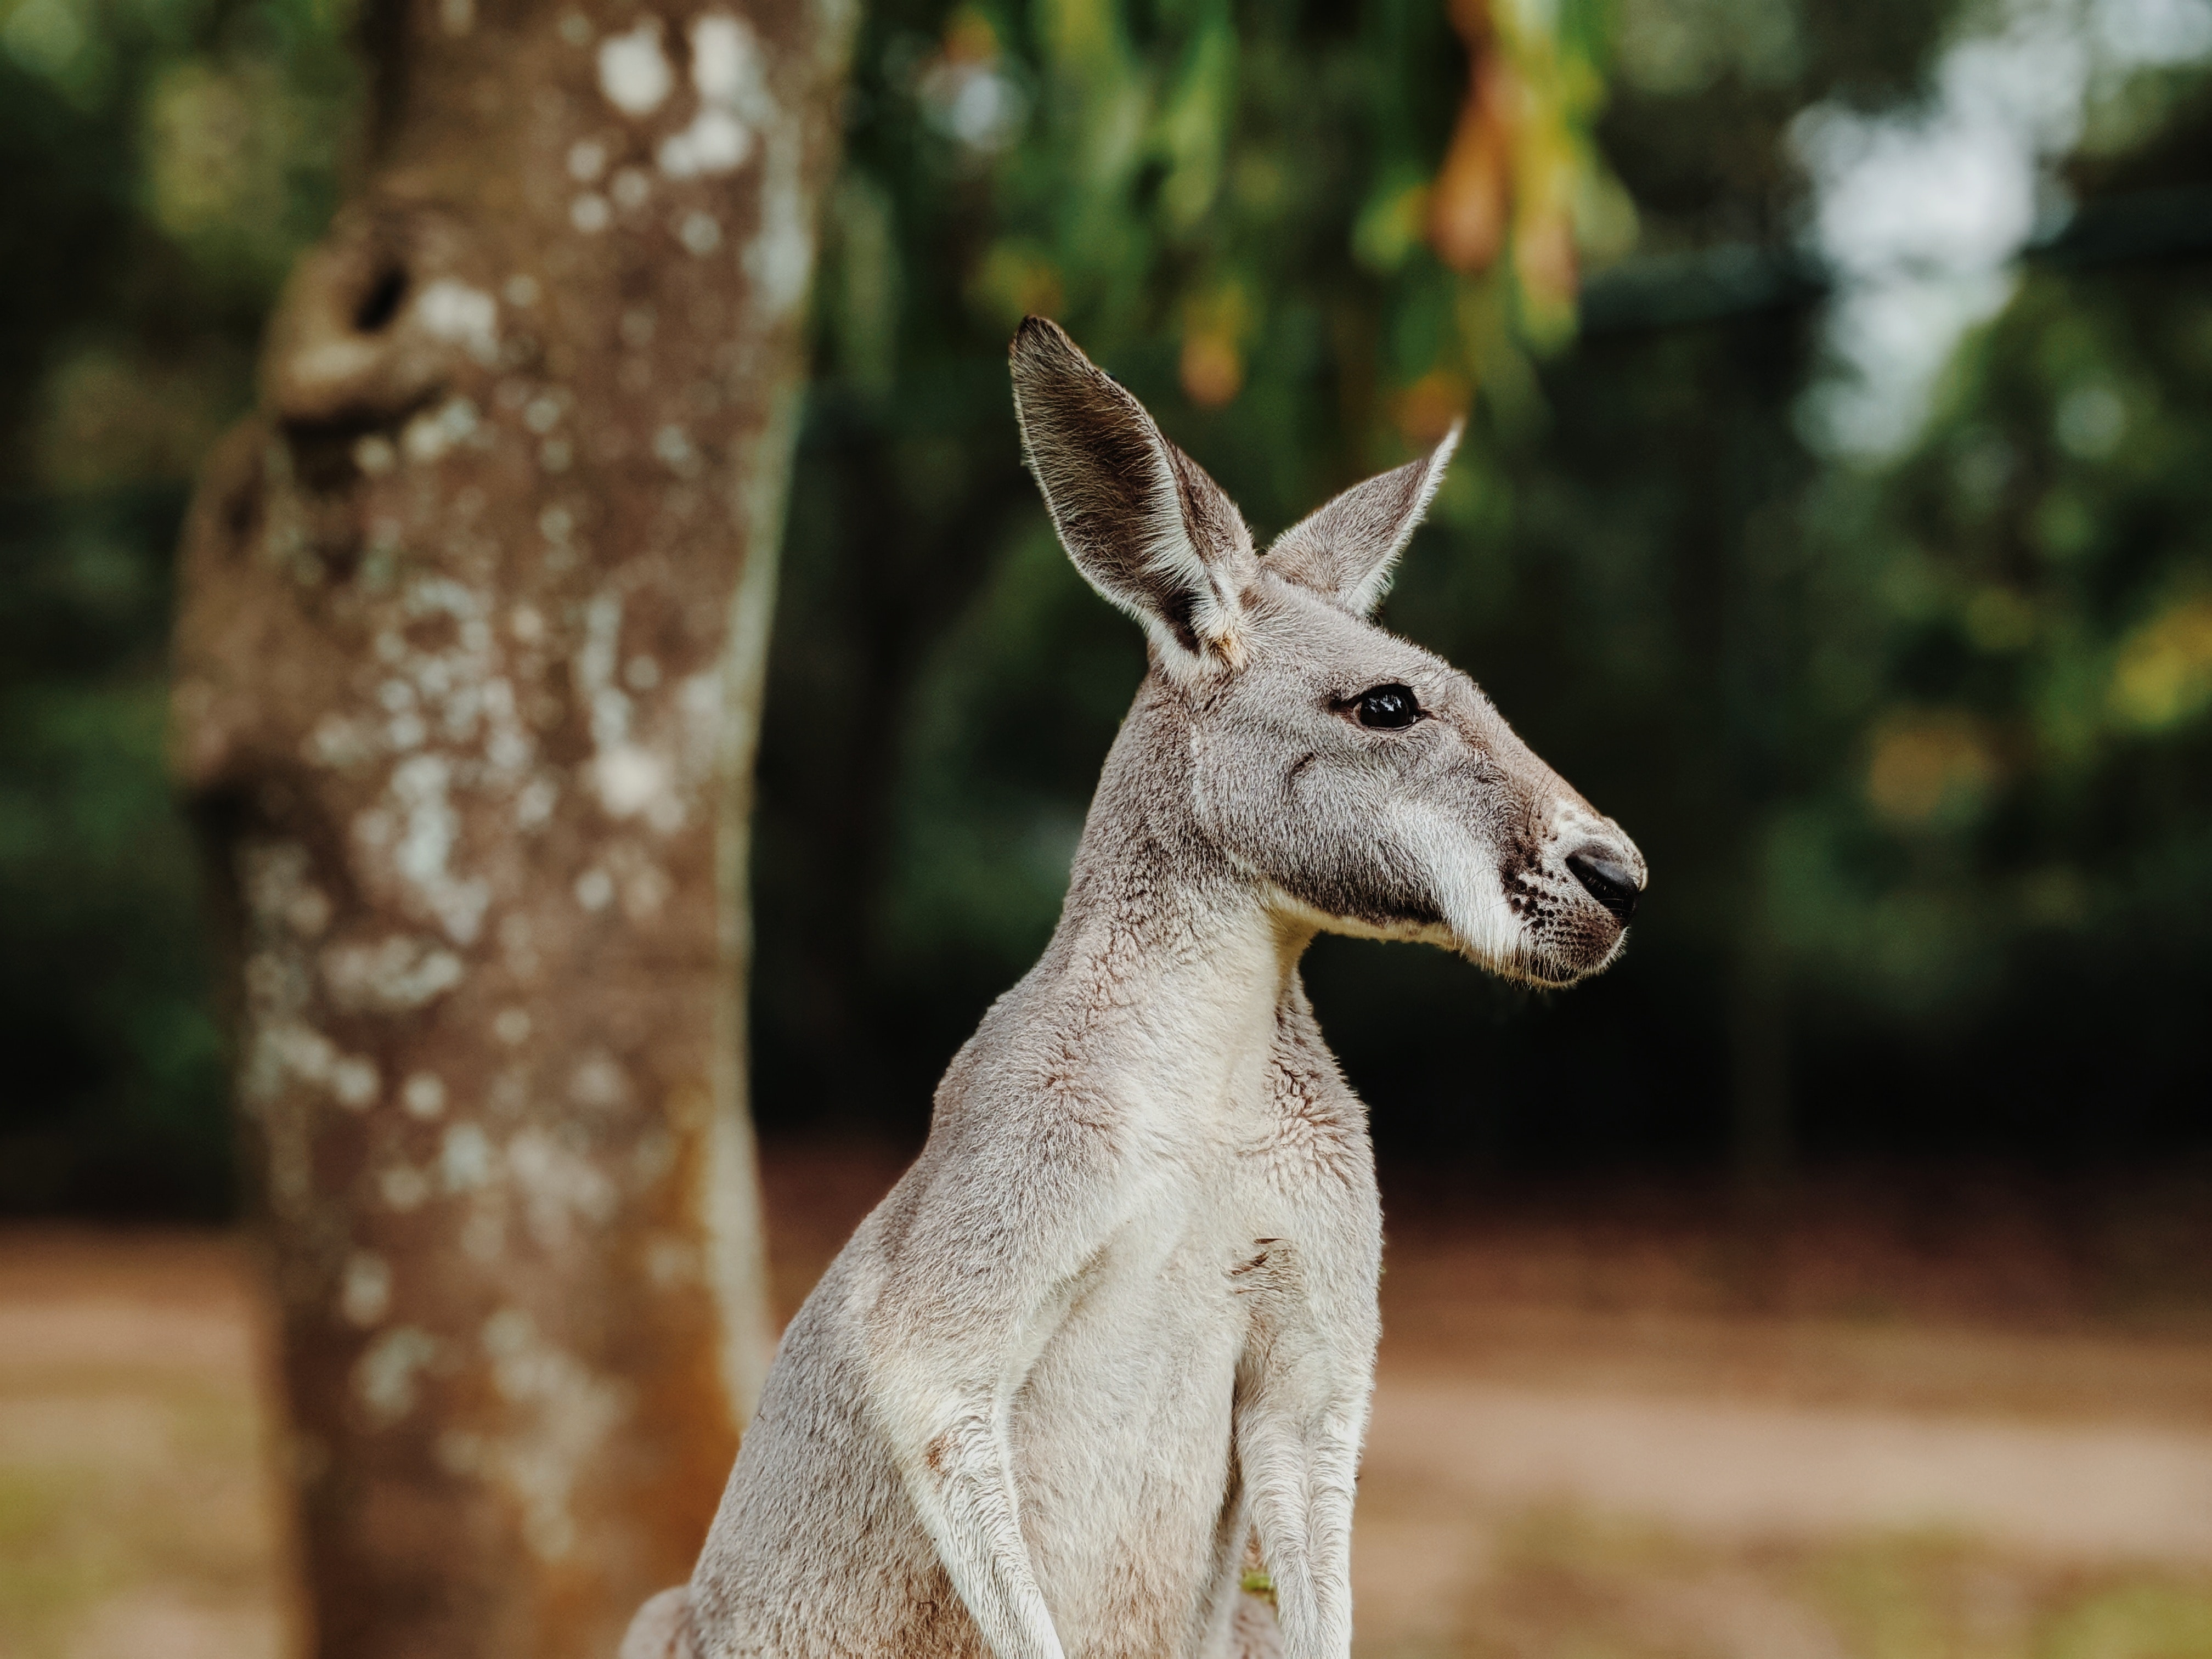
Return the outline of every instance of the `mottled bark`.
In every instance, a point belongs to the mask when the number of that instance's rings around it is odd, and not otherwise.
[[[177,646],[175,763],[237,887],[239,1094],[282,1304],[294,1457],[319,1652],[327,1657],[610,1655],[636,1603],[689,1571],[769,1352],[755,1176],[739,1070],[746,827],[772,575],[803,365],[800,325],[851,20],[844,0],[696,1],[659,13],[614,0],[410,0],[380,21],[384,102],[367,183],[295,276],[265,348],[262,407],[217,455],[189,525]]]

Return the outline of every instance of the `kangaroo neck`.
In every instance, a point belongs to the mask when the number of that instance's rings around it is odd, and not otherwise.
[[[1281,1006],[1295,994],[1297,967],[1314,930],[1271,902],[1259,884],[1231,866],[1194,821],[1188,730],[1172,708],[1141,696],[1109,758],[1080,847],[1059,928],[1031,977],[1032,1006],[1051,1026],[1068,1059],[1108,1093],[1175,1118],[1218,1116],[1265,1090]]]

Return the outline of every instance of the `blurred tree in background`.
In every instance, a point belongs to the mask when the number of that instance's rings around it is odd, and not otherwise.
[[[1263,536],[1468,410],[1473,432],[1385,617],[1473,671],[1535,747],[1640,840],[1656,884],[1623,966],[1560,999],[1502,988],[1434,954],[1325,940],[1309,978],[1383,1142],[1520,1168],[1736,1159],[1755,1175],[1801,1158],[2170,1156],[2200,1146],[2206,1066],[2191,1030],[2212,975],[2212,562],[2204,529],[2212,346],[2202,194],[2212,141],[2212,37],[2191,44],[2190,5],[1870,0],[1377,0],[1357,9],[1186,0],[891,0],[868,8],[817,307],[817,374],[796,478],[762,768],[757,1103],[768,1124],[917,1128],[944,1060],[1048,934],[1096,767],[1142,666],[1140,640],[1066,568],[1018,461],[1001,352],[1024,310],[1056,314],[1241,501]],[[190,861],[158,778],[159,641],[181,477],[231,409],[275,274],[327,210],[348,129],[347,19],[301,0],[0,0],[0,134],[11,191],[0,381],[5,493],[0,732],[1,1022],[24,1060],[0,1119],[0,1203],[220,1200],[218,1076],[194,957]],[[2037,30],[2136,40],[2081,82],[2076,121],[2040,126],[2046,210],[2077,199],[2079,236],[2050,218],[2019,278],[1991,276],[1917,416],[1878,453],[1839,441],[1820,404],[1850,319],[1850,261],[1815,235],[1824,130],[1875,153],[1893,132],[1941,135],[1965,64]],[[2158,198],[2164,230],[2097,240],[2095,209]]]
[[[0,13],[0,1041],[12,1059],[0,1109],[0,1207],[219,1209],[228,1202],[229,1158],[221,1058],[199,945],[194,856],[162,769],[170,568],[190,479],[209,443],[246,401],[255,337],[295,252],[320,230],[333,205],[356,91],[347,16],[323,0],[17,0]]]

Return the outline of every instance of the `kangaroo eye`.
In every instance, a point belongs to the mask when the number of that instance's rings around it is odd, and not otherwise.
[[[1403,684],[1385,684],[1370,689],[1358,698],[1356,707],[1357,718],[1362,726],[1381,729],[1397,729],[1409,726],[1420,717],[1421,711],[1413,691]]]

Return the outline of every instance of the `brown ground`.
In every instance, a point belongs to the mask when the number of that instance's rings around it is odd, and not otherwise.
[[[1473,1224],[1414,1196],[1394,1205],[1382,1368],[1356,1536],[1363,1659],[2212,1659],[2212,1334],[2197,1295],[2149,1296],[2197,1268],[2186,1256],[2161,1274],[2135,1244],[2110,1252],[2002,1204],[1929,1231],[1849,1195],[1798,1205],[1747,1248],[1741,1231],[1697,1219],[1697,1206],[1588,1194]],[[40,1229],[0,1233],[0,1659],[278,1659],[288,1652],[282,1543],[268,1482],[257,1302],[236,1242],[218,1235]],[[784,1148],[769,1157],[778,1298],[792,1308],[896,1164],[880,1149]]]

